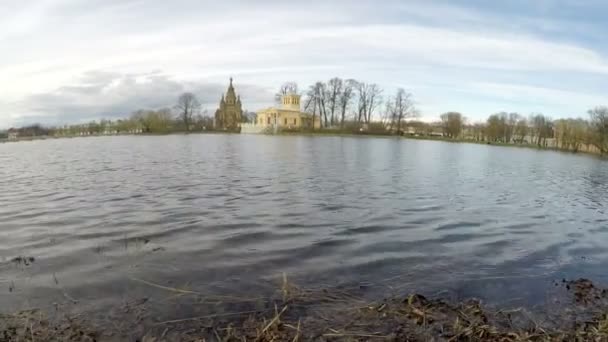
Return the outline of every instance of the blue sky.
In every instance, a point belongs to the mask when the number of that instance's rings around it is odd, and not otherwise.
[[[525,114],[541,112],[554,118],[585,116],[588,108],[608,103],[608,48],[604,35],[608,30],[608,22],[603,17],[608,10],[608,2],[596,0],[516,0],[506,1],[456,0],[396,1],[347,0],[294,2],[283,1],[113,0],[28,0],[18,1],[0,0],[0,128],[35,122],[59,124],[125,116],[135,109],[171,106],[181,91],[194,91],[212,113],[229,77],[233,76],[246,108],[254,111],[272,104],[274,91],[285,81],[297,81],[302,89],[318,80],[327,80],[334,76],[376,82],[385,89],[386,98],[400,86],[411,92],[424,120],[433,120],[445,111],[460,111],[474,123],[500,110]]]

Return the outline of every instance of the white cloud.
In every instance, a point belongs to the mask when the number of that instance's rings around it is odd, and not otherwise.
[[[296,6],[283,2],[221,2],[180,0],[175,3],[156,1],[106,1],[46,0],[22,5],[0,2],[0,9],[16,13],[17,20],[0,13],[0,44],[11,47],[0,54],[0,76],[3,80],[0,104],[0,126],[9,125],[24,117],[58,117],[60,108],[87,118],[117,110],[127,110],[126,105],[155,105],[154,99],[171,98],[175,93],[164,87],[170,84],[223,84],[229,76],[234,76],[239,84],[258,85],[263,94],[248,107],[253,109],[284,80],[298,81],[303,87],[319,79],[327,79],[333,76],[352,77],[379,83],[391,92],[393,87],[402,86],[413,92],[426,116],[453,106],[467,107],[458,109],[482,115],[495,103],[498,110],[517,99],[530,103],[531,94],[541,94],[544,109],[557,111],[557,115],[568,114],[559,110],[564,93],[539,90],[560,88],[572,96],[568,111],[583,112],[586,107],[598,104],[605,97],[584,95],[592,87],[597,94],[608,89],[606,81],[589,82],[589,78],[605,77],[608,72],[608,62],[602,51],[556,37],[551,40],[535,31],[558,31],[560,20],[544,18],[537,23],[527,14],[514,18],[504,18],[498,13],[485,13],[479,10],[429,2],[387,1],[382,6],[367,0],[326,2],[314,1],[314,6]],[[83,78],[89,77],[92,69],[115,75],[116,88],[110,87],[91,98],[73,91],[86,91]],[[142,75],[160,69],[165,80],[145,86],[128,78],[130,74]],[[554,79],[532,80],[541,73],[550,73]],[[584,32],[593,31],[593,26],[587,23]],[[460,98],[464,89],[469,99]]]
[[[102,72],[87,72],[74,84],[62,87],[51,92],[27,96],[20,105],[27,110],[27,115],[18,121],[38,122],[43,121],[54,124],[61,124],[67,122],[84,122],[101,118],[118,118],[125,117],[137,109],[173,107],[178,96],[184,92],[194,92],[198,97],[204,109],[212,113],[217,107],[220,96],[226,90],[227,84],[200,82],[189,82],[177,81],[159,72],[155,72],[143,74],[126,74]],[[266,104],[267,98],[271,100],[273,95],[264,89],[255,85],[239,84],[236,91],[251,104]]]

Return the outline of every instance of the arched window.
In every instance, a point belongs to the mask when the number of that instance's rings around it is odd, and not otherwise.
[[[271,121],[270,116],[268,116],[267,119],[267,124],[270,125]]]

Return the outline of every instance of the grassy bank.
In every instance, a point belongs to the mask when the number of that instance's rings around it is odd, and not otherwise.
[[[597,287],[588,280],[566,281],[555,282],[555,288],[564,292],[564,298],[553,298],[553,303],[560,303],[542,312],[533,312],[523,308],[491,308],[476,300],[452,302],[439,298],[427,298],[418,294],[395,296],[371,303],[362,299],[354,289],[324,289],[306,290],[289,283],[284,275],[276,294],[267,299],[230,297],[210,298],[196,292],[145,282],[170,296],[191,297],[193,305],[208,304],[211,314],[193,317],[178,317],[171,320],[159,321],[141,314],[145,309],[145,301],[124,311],[142,316],[126,328],[131,334],[123,335],[112,326],[99,326],[88,322],[86,316],[77,315],[59,319],[56,312],[53,319],[47,319],[40,311],[32,310],[0,316],[0,341],[111,341],[132,340],[149,342],[168,341],[220,341],[231,342],[256,341],[491,341],[608,341],[608,290]],[[133,337],[133,332],[140,332],[138,336]]]

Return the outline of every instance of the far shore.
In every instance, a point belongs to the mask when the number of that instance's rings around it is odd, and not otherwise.
[[[509,143],[461,138],[450,138],[442,136],[418,135],[407,134],[403,135],[392,134],[391,132],[372,132],[368,131],[356,132],[344,130],[322,129],[317,130],[295,131],[282,131],[275,134],[266,134],[269,136],[273,135],[282,136],[304,136],[327,137],[331,136],[342,137],[355,137],[396,138],[414,140],[421,140],[436,141],[452,143],[463,143],[494,146],[524,148],[548,151],[565,152],[573,154],[581,154],[599,156],[604,156],[600,153],[595,151],[574,150],[550,146],[544,146],[536,144],[526,143]],[[47,136],[21,137],[15,140],[0,139],[0,143],[10,143],[31,141],[60,139],[69,138],[109,137],[122,136],[155,136],[209,134],[240,134],[234,132],[214,130],[183,132],[179,131],[144,133],[136,133],[100,134],[81,135]]]

